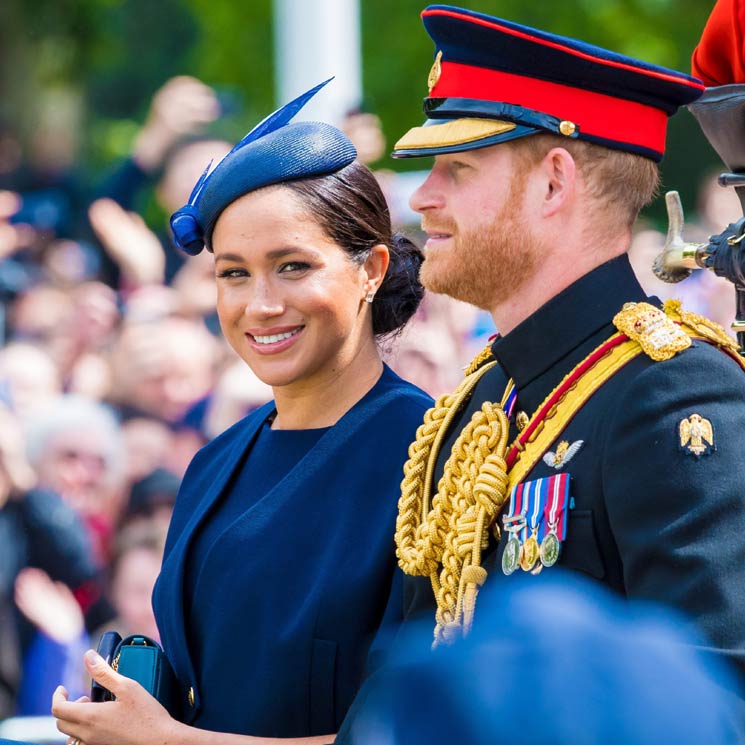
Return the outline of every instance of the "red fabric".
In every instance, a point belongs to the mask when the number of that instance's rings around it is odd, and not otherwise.
[[[700,41],[692,54],[692,72],[694,76],[701,78],[708,87],[739,83],[745,83],[745,47],[743,43],[743,30],[745,26],[745,2],[741,0],[718,0],[707,22]]]
[[[576,123],[582,133],[621,143],[639,146],[663,154],[665,147],[667,116],[662,110],[635,102],[570,86],[484,68],[480,68],[453,62],[443,62],[440,78],[429,95],[434,98],[467,98],[499,101],[543,112]]]
[[[532,419],[530,425],[521,433],[508,452],[505,459],[508,471],[514,464],[520,452],[536,430],[543,425],[544,421],[553,408],[561,399],[569,389],[573,387],[582,376],[613,348],[629,340],[625,334],[618,333],[594,351],[568,375],[552,393]]]

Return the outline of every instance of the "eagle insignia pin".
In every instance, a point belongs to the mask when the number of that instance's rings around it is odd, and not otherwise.
[[[549,466],[557,470],[561,469],[565,465],[569,462],[584,444],[584,441],[579,440],[571,444],[566,441],[561,441],[557,446],[556,451],[548,451],[543,457],[543,461]]]
[[[680,446],[683,452],[695,455],[697,458],[703,455],[707,455],[715,450],[713,428],[711,422],[697,414],[692,414],[688,418],[681,420],[678,427]]]

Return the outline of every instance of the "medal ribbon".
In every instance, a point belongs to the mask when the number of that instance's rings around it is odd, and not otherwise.
[[[544,483],[545,479],[540,479],[534,482],[533,495],[533,501],[530,519],[530,534],[537,530],[541,524],[544,511],[544,505],[546,501],[547,490]]]
[[[505,528],[508,532],[517,532],[508,530],[512,525],[519,524],[525,525],[529,502],[529,494],[525,494],[525,488],[530,486],[530,483],[522,483],[515,486],[512,490],[510,496],[510,503],[508,512],[503,517],[503,521]],[[518,519],[519,515],[523,519]]]
[[[511,419],[517,402],[517,390],[513,380],[511,378],[508,382],[500,404],[508,419]]]
[[[561,542],[565,541],[567,529],[566,515],[569,498],[570,473],[561,473],[542,480],[546,482],[544,488],[547,495],[543,514],[544,518],[540,536],[541,540],[552,528]]]

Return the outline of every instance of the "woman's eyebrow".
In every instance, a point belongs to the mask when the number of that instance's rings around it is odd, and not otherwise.
[[[268,260],[275,260],[291,254],[299,252],[308,253],[314,253],[308,249],[296,247],[287,247],[283,248],[280,248],[267,252],[265,256]],[[241,262],[245,260],[243,256],[239,254],[228,252],[215,254],[215,262],[222,261]]]

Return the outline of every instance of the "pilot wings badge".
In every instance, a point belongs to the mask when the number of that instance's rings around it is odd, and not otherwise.
[[[707,455],[715,450],[713,428],[711,422],[697,414],[692,414],[686,419],[681,420],[679,424],[679,430],[680,446],[683,452],[695,455],[697,458],[703,455]]]
[[[543,461],[549,466],[557,470],[561,469],[565,465],[569,462],[584,444],[584,441],[579,440],[571,444],[566,441],[561,441],[557,446],[556,451],[548,451],[543,457]]]

